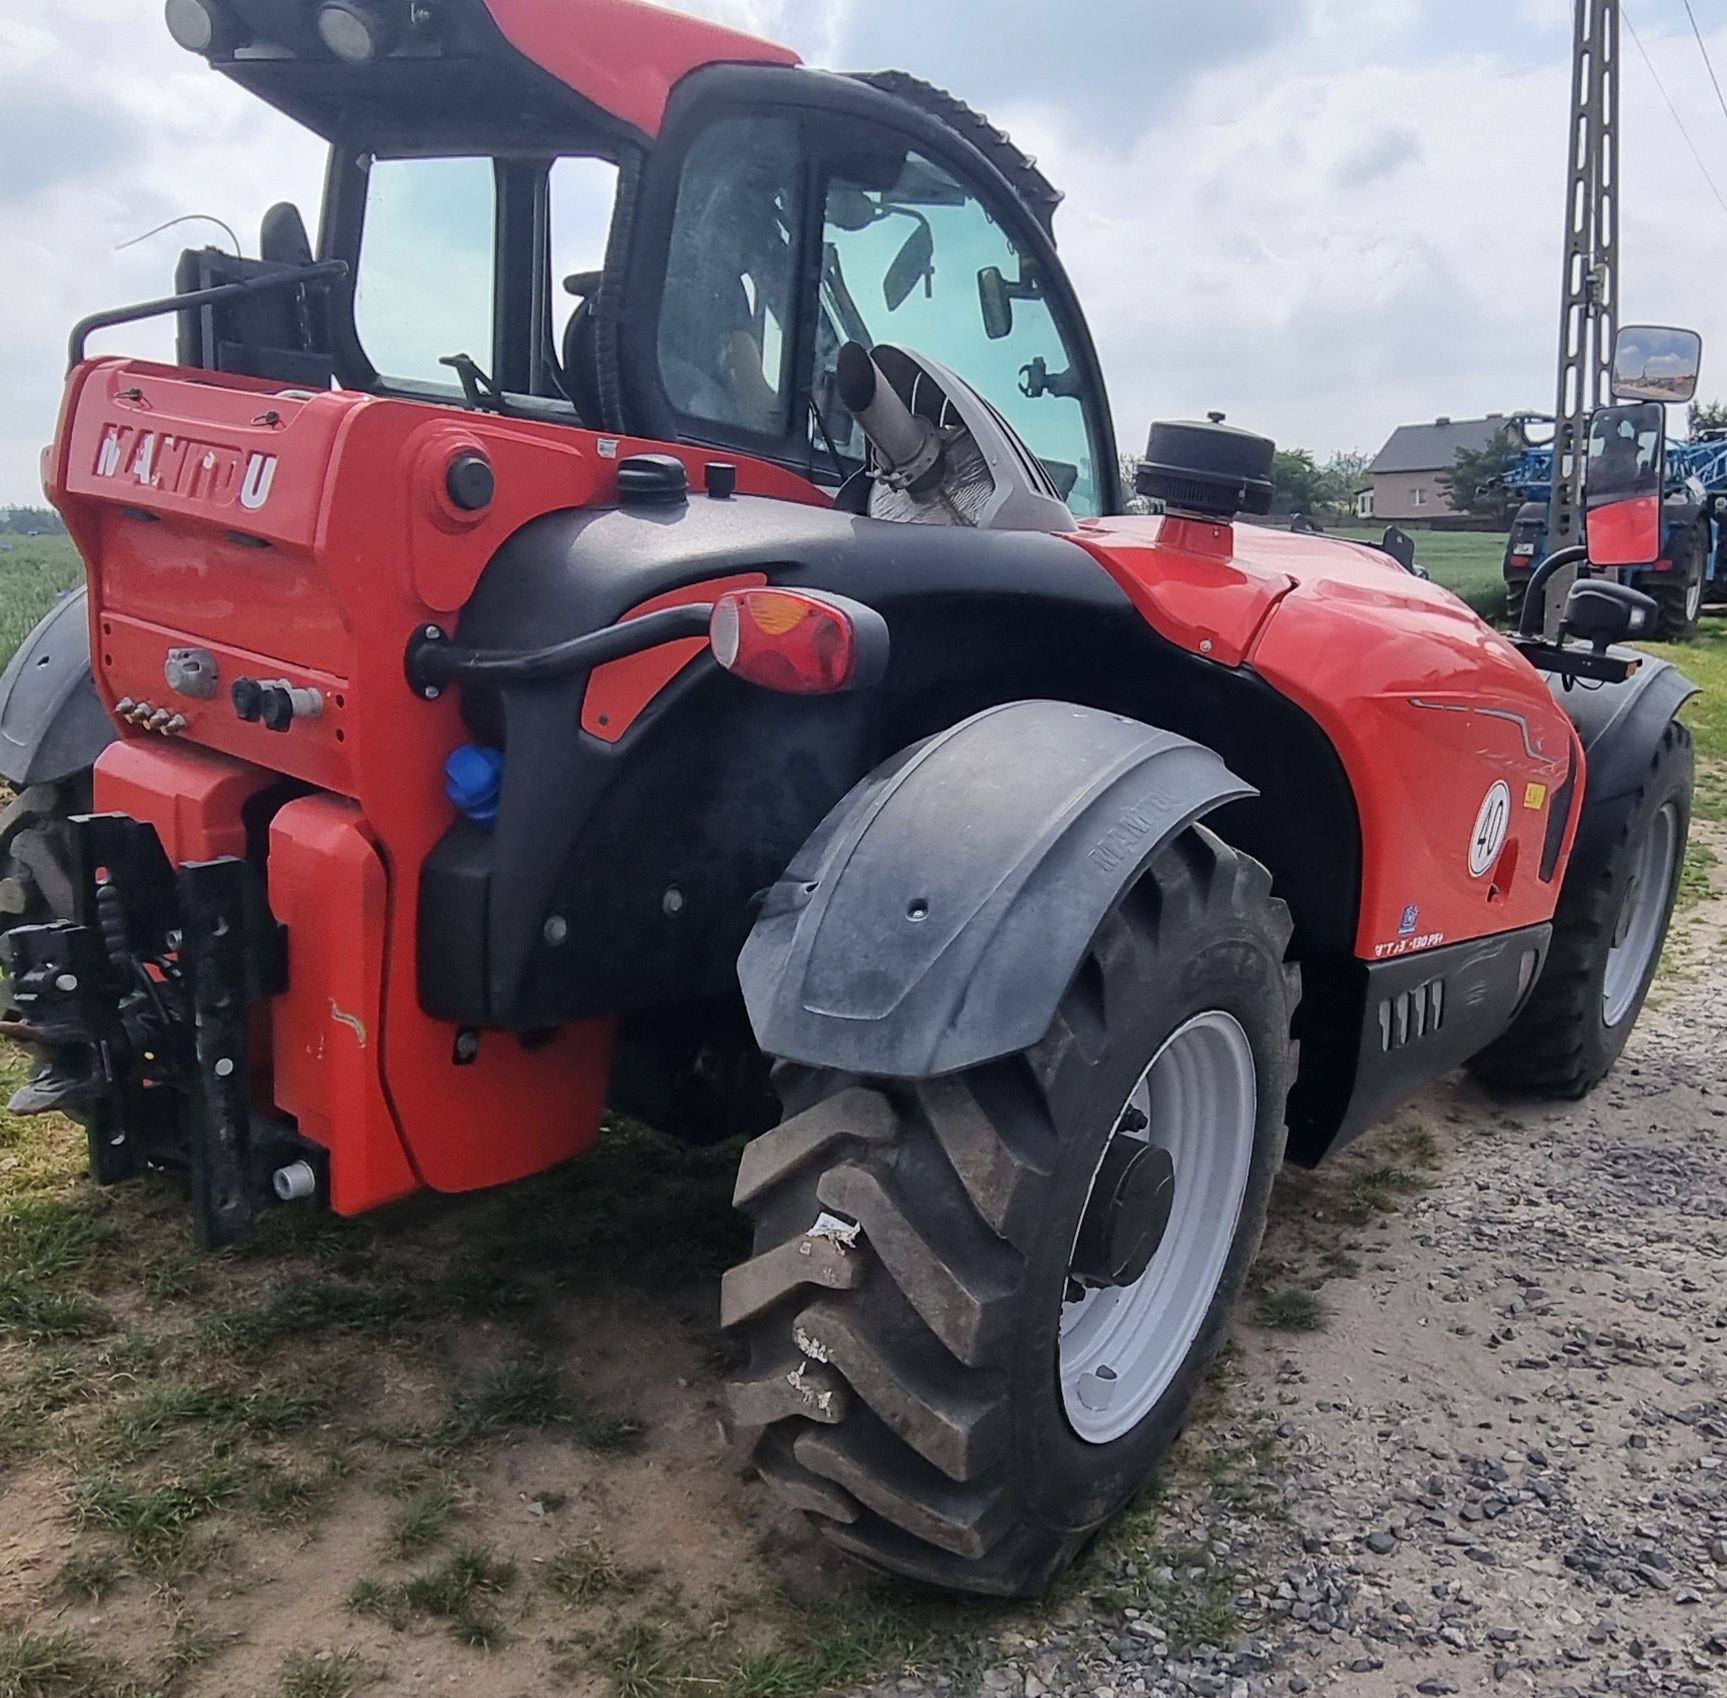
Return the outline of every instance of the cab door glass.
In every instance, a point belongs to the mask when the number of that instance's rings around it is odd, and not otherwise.
[[[794,387],[790,365],[797,270],[799,189],[802,178],[797,125],[790,119],[742,116],[718,120],[696,140],[683,166],[671,235],[658,333],[658,364],[666,396],[678,414],[724,437],[784,438],[789,432]]]
[[[833,391],[836,348],[845,341],[897,343],[939,361],[975,387],[1026,441],[1077,515],[1100,512],[1095,456],[1073,358],[1037,276],[1034,259],[1022,254],[989,209],[938,164],[910,152],[893,186],[885,190],[847,176],[842,160],[830,176],[825,198],[822,272],[812,392],[822,425],[845,460],[862,462],[864,441]],[[818,428],[812,445],[819,459],[828,451]]]
[[[354,300],[355,329],[369,359],[381,377],[456,391],[460,386],[442,358],[463,352],[486,370],[493,361],[495,272],[496,190],[493,161],[475,156],[373,161],[370,167]]]
[[[555,384],[576,407],[583,422],[598,427],[601,419],[595,310],[617,193],[618,167],[611,161],[590,157],[565,156],[552,161],[548,177],[546,222],[550,272],[550,307],[552,344],[557,364]]]

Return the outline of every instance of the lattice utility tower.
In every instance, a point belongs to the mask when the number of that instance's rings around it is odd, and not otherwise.
[[[1566,231],[1548,548],[1555,550],[1581,541],[1582,485],[1589,414],[1610,400],[1610,371],[1617,317],[1616,270],[1618,232],[1620,0],[1575,0],[1571,113],[1566,210]]]

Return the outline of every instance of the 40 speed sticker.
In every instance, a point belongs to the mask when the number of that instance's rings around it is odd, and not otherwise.
[[[1490,787],[1478,813],[1470,840],[1469,869],[1472,877],[1482,878],[1492,869],[1504,847],[1508,833],[1512,806],[1512,797],[1509,785],[1501,779]]]

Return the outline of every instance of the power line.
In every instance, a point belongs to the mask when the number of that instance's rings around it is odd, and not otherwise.
[[[1723,94],[1722,86],[1715,72],[1691,5],[1691,0],[1684,0],[1684,7],[1696,38],[1697,43],[1719,103],[1722,108],[1724,116],[1727,116],[1727,95]]]
[[[1723,196],[1665,87],[1628,13],[1622,12],[1623,19],[1673,119],[1721,209],[1727,215],[1727,200]]]

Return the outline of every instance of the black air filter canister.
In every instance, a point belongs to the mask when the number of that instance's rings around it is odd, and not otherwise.
[[[1272,440],[1216,421],[1158,421],[1151,426],[1146,453],[1135,476],[1135,489],[1143,496],[1162,502],[1168,510],[1227,521],[1242,513],[1261,515],[1269,513],[1272,495],[1272,468],[1275,446]]]

